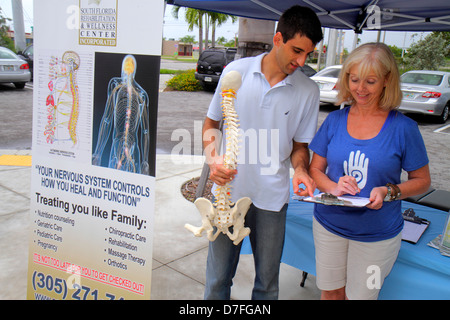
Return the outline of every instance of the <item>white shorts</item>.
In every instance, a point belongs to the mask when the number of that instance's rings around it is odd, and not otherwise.
[[[396,260],[401,244],[401,233],[393,238],[381,241],[373,242],[363,242],[351,240],[338,236],[328,231],[319,223],[313,218],[313,229],[316,259],[316,279],[318,288],[325,291],[334,290],[344,287],[348,299],[354,300],[358,299],[365,300],[376,300],[385,278],[390,272]]]

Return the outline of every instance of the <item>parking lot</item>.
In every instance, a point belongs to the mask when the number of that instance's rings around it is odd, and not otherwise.
[[[161,75],[158,110],[157,152],[167,154],[175,151],[184,153],[201,154],[201,126],[213,93],[203,91],[195,92],[164,91],[164,83],[169,77]],[[0,85],[0,110],[3,120],[0,129],[0,149],[31,149],[32,143],[32,83],[30,83],[22,90],[16,90],[13,85]],[[425,142],[430,160],[430,167],[433,187],[437,189],[450,190],[450,162],[448,158],[450,154],[450,121],[445,124],[436,124],[432,118],[416,115],[410,115],[417,122]],[[195,68],[195,64],[176,61],[167,61],[163,60],[160,68],[171,69],[190,69]],[[319,116],[319,126],[327,115],[335,107],[328,105],[321,105]],[[189,143],[192,148],[179,148]],[[190,141],[186,141],[187,137],[190,137]]]

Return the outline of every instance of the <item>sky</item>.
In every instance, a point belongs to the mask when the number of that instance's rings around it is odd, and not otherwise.
[[[190,32],[187,29],[187,24],[184,19],[184,8],[181,8],[178,20],[172,16],[172,5],[167,5],[165,11],[164,20],[163,37],[170,39],[172,38],[176,40],[187,35],[194,36],[198,42],[198,29],[194,27],[194,30]],[[395,45],[400,48],[404,47],[407,48],[414,42],[418,41],[429,33],[407,32],[401,32],[387,31],[385,37],[385,43],[389,45]],[[216,29],[216,37],[224,37],[228,40],[233,39],[238,32],[238,21],[233,24],[230,20]],[[25,28],[26,32],[31,32],[33,21],[33,0],[22,0],[24,13]],[[364,31],[360,37],[361,43],[377,41],[377,31]],[[12,18],[11,0],[0,0],[0,7],[6,17]],[[344,47],[348,49],[352,47],[354,36],[354,32],[346,29],[344,39]],[[328,41],[328,29],[325,29],[324,39],[326,44]],[[381,36],[383,39],[383,32]]]
[[[184,19],[184,11],[180,11],[178,20],[172,16],[172,5],[167,5],[165,10],[163,36],[167,39],[173,38],[176,40],[186,35],[190,35],[195,36],[195,40],[198,40],[198,29],[196,28],[191,32],[187,32],[187,26]],[[407,32],[402,32],[391,31],[386,32],[385,43],[389,45],[395,45],[400,48],[404,45],[407,49],[413,42],[417,42],[429,33]],[[239,24],[237,20],[234,24],[230,21],[216,29],[217,38],[222,36],[229,40],[231,40],[238,31]],[[361,43],[377,41],[378,31],[364,31],[360,37],[362,41]],[[351,30],[345,30],[344,43],[344,47],[348,49],[352,48],[354,37],[354,32]],[[326,27],[324,37],[326,44],[328,41],[328,29]],[[181,10],[185,10],[182,7]],[[381,36],[383,38],[383,32]]]

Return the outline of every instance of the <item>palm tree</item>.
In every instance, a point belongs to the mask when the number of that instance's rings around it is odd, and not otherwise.
[[[215,44],[215,33],[216,27],[218,27],[225,23],[230,17],[232,21],[233,24],[237,21],[237,17],[235,16],[228,15],[214,12],[207,12],[210,17],[210,22],[212,26],[212,45],[214,48]]]
[[[185,20],[188,24],[188,31],[192,31],[194,26],[197,26],[199,29],[199,53],[202,53],[203,49],[203,17],[207,11],[193,9],[191,8],[186,8],[185,15]],[[176,6],[173,6],[172,13],[173,16],[177,19],[178,19],[178,15],[180,7]]]
[[[207,44],[209,39],[209,26],[212,26],[212,45],[215,46],[215,30],[216,26],[219,26],[226,22],[231,17],[233,24],[237,19],[237,17],[219,13],[200,10],[190,8],[186,8],[185,15],[185,20],[188,24],[188,30],[192,31],[194,26],[199,27],[199,53],[203,52],[203,43],[205,42]],[[173,6],[172,14],[177,20],[180,7],[176,6]],[[203,27],[205,27],[205,41],[203,39]],[[205,19],[205,23],[203,23],[203,19]]]

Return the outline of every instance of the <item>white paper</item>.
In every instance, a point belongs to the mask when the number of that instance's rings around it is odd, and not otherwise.
[[[404,227],[402,231],[402,240],[409,241],[415,243],[418,241],[425,230],[428,226],[428,224],[420,224],[412,222],[405,220],[404,223]]]

